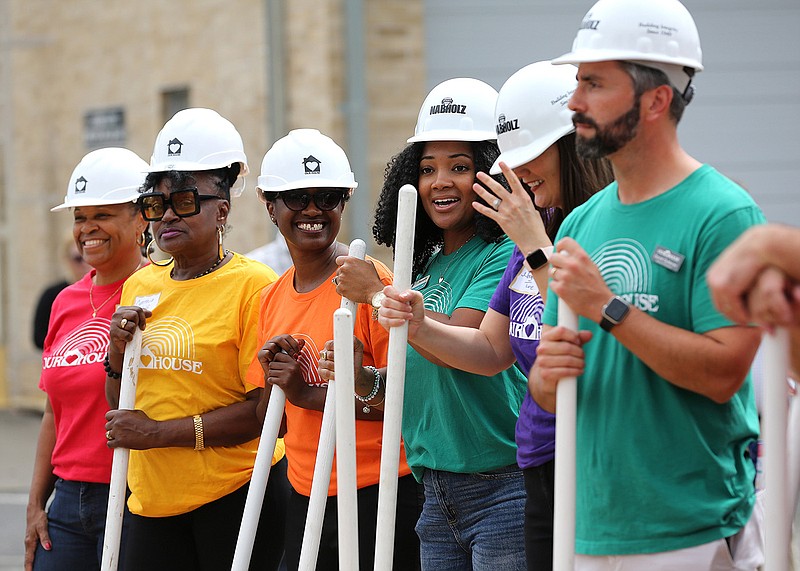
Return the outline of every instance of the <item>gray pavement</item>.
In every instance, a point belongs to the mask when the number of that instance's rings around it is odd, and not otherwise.
[[[20,411],[0,410],[0,571],[19,571],[23,568],[25,517],[27,500],[41,418],[41,413],[30,411]]]

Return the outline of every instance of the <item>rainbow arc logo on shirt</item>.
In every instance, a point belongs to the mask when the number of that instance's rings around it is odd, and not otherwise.
[[[644,246],[637,241],[629,239],[616,239],[604,243],[591,254],[591,258],[598,268],[604,280],[612,291],[642,311],[657,313],[659,309],[659,296],[652,293],[652,270],[651,259]]]
[[[108,348],[108,333],[110,325],[110,320],[106,318],[96,317],[82,323],[67,335],[51,353],[43,358],[43,368],[66,367],[78,366],[95,363],[102,363]]]
[[[140,367],[146,369],[180,371],[185,371],[197,374],[202,374],[203,363],[195,359],[194,333],[189,323],[177,316],[167,316],[148,324],[142,336],[142,351],[140,361]]]

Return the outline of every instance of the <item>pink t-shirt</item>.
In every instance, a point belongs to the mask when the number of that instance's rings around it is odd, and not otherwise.
[[[47,336],[45,340],[42,361],[42,370],[39,387],[47,393],[54,414],[56,441],[52,456],[54,474],[66,480],[101,483],[109,483],[113,453],[106,445],[105,428],[105,414],[109,409],[105,396],[105,374],[103,363],[108,347],[110,319],[120,299],[123,280],[107,285],[93,286],[91,299],[98,310],[95,318],[89,295],[92,278],[96,272],[92,270],[80,280],[61,291],[53,303]]]

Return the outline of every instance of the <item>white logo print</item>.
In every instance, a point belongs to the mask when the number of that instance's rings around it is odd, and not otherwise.
[[[185,371],[197,374],[202,374],[203,362],[195,360],[195,350],[193,330],[188,322],[176,316],[168,316],[148,324],[142,336],[142,352],[140,360],[140,367],[147,369]]]
[[[110,325],[110,319],[96,317],[82,323],[66,336],[50,355],[43,358],[43,369],[58,367],[69,367],[102,362],[108,347],[108,333]]]
[[[637,241],[623,238],[612,240],[603,244],[591,254],[591,258],[598,268],[604,280],[612,291],[642,311],[654,313],[658,312],[659,306],[659,296],[652,293],[651,260],[645,248]]]

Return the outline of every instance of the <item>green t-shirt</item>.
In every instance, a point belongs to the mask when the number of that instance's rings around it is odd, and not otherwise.
[[[407,356],[405,391],[402,429],[407,460],[416,478],[420,481],[425,468],[460,473],[484,472],[514,464],[516,451],[514,431],[527,380],[516,367],[490,377],[434,365],[409,346]],[[450,315],[458,308],[469,308],[486,312],[491,297],[505,269],[513,249],[513,244],[506,236],[498,243],[490,244],[474,236],[467,244],[451,255],[435,254],[413,287],[423,293],[426,309]]]
[[[754,500],[754,467],[746,448],[758,435],[758,421],[750,378],[727,403],[721,404],[667,382],[594,322],[580,317],[579,328],[593,331],[593,339],[585,345],[586,367],[578,382],[576,552],[591,555],[647,553],[679,549],[710,542],[736,533],[748,521]],[[560,228],[558,239],[570,235],[588,252],[612,291],[658,320],[699,334],[731,325],[712,305],[705,277],[709,264],[745,229],[765,219],[747,192],[705,164],[674,188],[646,202],[628,205],[619,202],[615,182],[571,213]],[[551,326],[557,324],[557,295],[549,293],[543,322]]]

